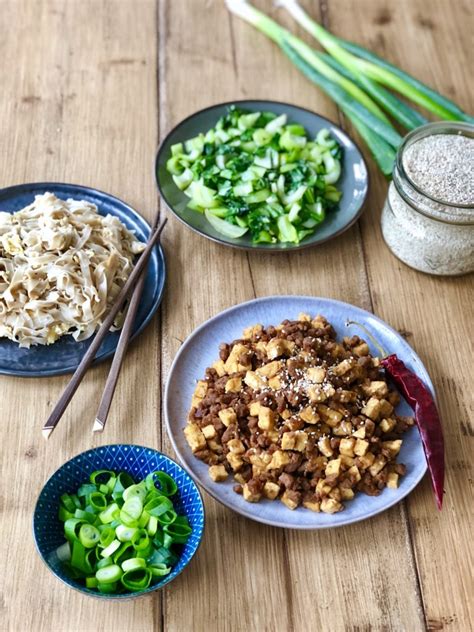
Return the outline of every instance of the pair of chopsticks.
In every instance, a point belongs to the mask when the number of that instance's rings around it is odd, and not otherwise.
[[[166,217],[158,227],[159,216],[157,216],[146,247],[139,258],[130,275],[91,343],[67,386],[42,429],[44,438],[48,439],[60,420],[94,358],[103,340],[108,333],[118,313],[129,295],[133,292],[119,341],[108,377],[95,422],[92,431],[101,432],[104,428],[128,343],[143,289],[145,277],[145,269],[153,248],[158,242],[167,221]]]

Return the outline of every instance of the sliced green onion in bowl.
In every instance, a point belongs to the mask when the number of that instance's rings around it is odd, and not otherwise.
[[[125,472],[116,473],[108,470],[99,470],[91,474],[90,481],[80,486],[76,494],[63,494],[60,499],[58,517],[64,524],[65,543],[57,548],[56,553],[67,574],[72,578],[83,583],[86,588],[106,594],[114,594],[120,592],[140,592],[169,574],[179,558],[179,548],[186,543],[192,531],[186,517],[178,514],[171,498],[177,494],[178,488],[174,479],[164,472],[154,471],[141,481],[136,482]],[[198,142],[193,151],[199,148]]]

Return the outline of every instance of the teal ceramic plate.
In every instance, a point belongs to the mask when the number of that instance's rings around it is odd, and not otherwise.
[[[242,249],[286,252],[302,249],[320,244],[340,234],[349,228],[359,218],[368,190],[368,173],[366,164],[359,149],[352,139],[339,127],[331,121],[307,109],[288,104],[271,101],[243,100],[214,105],[195,113],[182,121],[165,138],[158,151],[155,168],[158,187],[161,195],[169,208],[179,220],[198,233],[216,242],[233,247]],[[234,103],[240,108],[250,111],[269,111],[278,115],[287,113],[289,122],[303,125],[312,138],[322,129],[327,127],[343,148],[343,173],[336,185],[343,193],[339,208],[336,212],[331,212],[314,234],[309,236],[299,244],[253,244],[250,236],[245,235],[238,239],[227,238],[216,231],[201,213],[186,208],[189,199],[176,186],[166,168],[166,162],[171,153],[171,145],[184,141],[212,128]]]

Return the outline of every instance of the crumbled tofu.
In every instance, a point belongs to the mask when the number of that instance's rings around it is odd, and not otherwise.
[[[351,370],[352,366],[351,360],[345,359],[342,361],[334,367],[332,369],[332,373],[337,376],[340,376],[345,374]]]
[[[285,420],[289,419],[292,415],[290,411],[291,410],[286,409],[280,414],[281,418]]]
[[[373,381],[368,385],[363,385],[362,389],[365,394],[369,396],[373,396],[379,399],[386,397],[388,394],[388,387],[385,381]]]
[[[356,482],[359,482],[361,479],[361,475],[359,470],[357,466],[353,465],[355,466],[350,467],[347,471],[350,476],[353,477]]]
[[[301,430],[296,431],[285,432],[282,436],[282,450],[293,450],[303,452],[305,448],[308,438],[307,433]]]
[[[203,433],[199,427],[195,424],[189,424],[184,428],[184,433],[187,441],[193,452],[206,448],[207,445],[205,437]]]
[[[369,346],[365,342],[358,345],[352,349],[353,353],[359,357],[363,356],[367,356],[369,353]]]
[[[394,489],[398,488],[398,482],[399,476],[396,472],[392,472],[388,474],[387,481],[387,487],[390,488]]]
[[[321,367],[311,367],[306,370],[306,376],[308,380],[314,383],[319,384],[323,383],[326,375],[326,370]]]
[[[384,467],[386,463],[386,458],[382,455],[378,454],[375,458],[373,464],[369,467],[369,471],[372,476],[376,476]]]
[[[268,382],[268,386],[272,389],[275,390],[279,390],[281,387],[281,382],[278,376],[273,376],[275,377],[270,378]]]
[[[227,380],[225,387],[225,392],[240,392],[242,387],[242,378],[237,376]]]
[[[380,422],[379,426],[382,431],[382,432],[387,433],[391,432],[395,427],[396,425],[396,420],[392,418],[385,418]]]
[[[267,407],[261,405],[258,415],[258,427],[263,430],[269,430],[273,429],[275,421],[276,415],[274,411]]]
[[[352,435],[353,437],[363,439],[366,437],[366,431],[365,427],[359,427]]]
[[[229,463],[234,471],[238,471],[243,465],[243,460],[240,455],[236,454],[232,452],[229,452],[226,456],[226,458]]]
[[[342,499],[341,491],[340,491],[339,487],[335,486],[337,487],[333,487],[329,493],[329,497],[336,500],[337,501],[341,501]]]
[[[267,343],[263,341],[259,341],[255,346],[256,350],[262,353],[266,354],[266,351]]]
[[[224,465],[220,464],[221,465],[213,465],[209,467],[209,474],[213,481],[218,482],[225,480],[228,476],[227,472]]]
[[[353,499],[355,495],[353,490],[349,488],[345,488],[341,487],[340,489],[342,500],[349,500]]]
[[[283,502],[289,509],[293,510],[297,508],[298,507],[298,503],[288,494],[288,491],[286,491],[282,494],[281,498],[281,502]]]
[[[299,416],[302,420],[309,424],[315,424],[320,420],[320,416],[319,415],[312,407],[313,406],[308,406],[301,411],[300,410]]]
[[[368,450],[369,446],[369,442],[365,440],[361,439],[357,439],[354,448],[354,453],[358,456],[362,456],[366,454]]]
[[[269,470],[274,469],[278,469],[283,467],[288,464],[290,460],[289,456],[284,450],[278,450],[273,453],[272,458],[270,462],[267,467]]]
[[[269,499],[273,500],[277,497],[280,492],[280,487],[278,484],[268,481],[267,481],[264,486],[263,491],[264,496]]]
[[[308,509],[314,512],[320,512],[320,502],[314,501],[307,500],[303,501],[303,506]]]
[[[325,484],[325,479],[319,479],[315,490],[320,496],[322,496],[327,495],[331,490],[331,486],[326,483]]]
[[[326,498],[321,501],[320,507],[322,512],[332,514],[340,511],[344,508],[342,504],[336,500],[332,498]]]
[[[244,484],[243,487],[243,495],[244,499],[248,502],[258,502],[261,498],[261,494],[259,493],[252,493],[249,488],[248,484]]]
[[[319,450],[324,456],[329,457],[333,456],[333,449],[331,448],[330,441],[329,437],[321,437],[318,441],[318,448]]]
[[[354,465],[356,460],[352,457],[348,456],[344,454],[340,454],[339,458],[341,459],[341,463],[343,464],[344,468],[348,469]]]
[[[356,440],[351,437],[352,438],[345,438],[341,439],[339,447],[339,451],[341,455],[344,455],[349,457],[353,457],[354,455],[354,448],[356,441]]]
[[[248,340],[252,339],[254,337],[259,336],[262,332],[263,328],[261,324],[256,324],[258,325],[251,326],[247,328],[243,331],[243,339]]]
[[[373,397],[371,397],[361,411],[366,416],[375,421],[379,416],[381,409],[379,400]]]
[[[339,475],[341,471],[341,460],[342,459],[338,458],[329,461],[326,467],[325,472],[326,477],[333,476],[339,476]]]
[[[273,377],[281,370],[282,366],[282,362],[277,360],[264,365],[256,370],[257,374],[261,376],[265,376],[269,378]]]
[[[250,416],[257,417],[258,417],[259,412],[261,407],[261,403],[259,402],[252,402],[250,405],[250,410],[249,408]]]
[[[251,388],[255,390],[260,390],[267,386],[267,381],[263,378],[253,371],[247,371],[247,372],[244,378],[244,382]]]
[[[325,388],[324,390],[320,385],[312,385],[306,388],[306,392],[310,401],[314,404],[317,404],[325,401],[328,399],[328,395]]]
[[[205,380],[198,381],[196,386],[192,397],[191,406],[197,408],[202,401],[205,396],[207,392],[208,385]]]
[[[327,322],[323,315],[317,315],[311,322],[313,328],[318,329],[322,329],[327,326]]]
[[[393,406],[391,405],[389,401],[385,399],[381,399],[380,402],[380,416],[385,417],[390,417],[394,410]]]
[[[329,426],[334,427],[338,425],[341,421],[343,417],[341,413],[328,407],[328,406],[320,404],[317,408],[318,412],[323,419]]]
[[[368,452],[365,455],[358,457],[358,462],[361,469],[368,469],[373,463],[375,459],[374,453]]]
[[[297,320],[300,321],[306,322],[310,322],[311,320],[311,318],[309,314],[302,312],[298,315],[298,316]]]
[[[204,398],[207,392],[208,388],[208,384],[207,382],[203,380],[199,380],[194,391],[194,395],[197,397]]]
[[[227,427],[232,424],[236,424],[237,422],[237,416],[233,408],[227,408],[219,411],[218,415],[223,424]]]
[[[222,453],[223,449],[221,444],[214,439],[213,440],[212,438],[207,440],[207,445],[210,449],[216,453]]]
[[[226,374],[224,362],[223,360],[217,360],[212,366],[216,372],[219,377],[223,377]]]
[[[213,425],[211,424],[210,424],[202,428],[202,432],[204,435],[206,439],[214,439],[217,433]]]
[[[237,454],[242,454],[245,452],[245,448],[243,443],[240,439],[236,438],[228,441],[227,444],[228,447],[230,452]]]
[[[382,448],[386,449],[390,454],[393,457],[397,455],[400,451],[402,443],[402,440],[393,440],[391,441],[386,441],[381,443]]]
[[[235,373],[246,370],[251,368],[251,362],[249,361],[243,364],[240,359],[242,355],[248,354],[248,348],[244,345],[240,343],[236,343],[233,347],[224,365],[227,374]]]
[[[272,360],[277,358],[283,355],[291,355],[295,348],[295,343],[286,339],[272,338],[267,344],[266,349],[267,357]]]
[[[344,420],[339,424],[339,425],[334,428],[333,429],[333,434],[337,436],[342,436],[351,435],[352,433],[353,427],[350,421]]]

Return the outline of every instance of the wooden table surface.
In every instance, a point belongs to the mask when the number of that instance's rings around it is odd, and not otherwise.
[[[91,427],[109,364],[90,370],[55,434],[45,443],[40,427],[68,381],[66,377],[43,379],[0,378],[2,449],[0,624],[2,630],[87,631],[291,631],[440,630],[469,632],[474,626],[469,600],[472,596],[472,418],[472,278],[434,278],[412,270],[396,260],[383,243],[378,221],[387,186],[370,159],[371,191],[362,220],[345,234],[318,248],[297,254],[274,256],[229,250],[196,235],[172,218],[164,239],[168,270],[166,293],[159,315],[128,353],[105,434],[92,436]],[[203,544],[187,571],[163,591],[133,602],[109,603],[80,596],[58,582],[43,565],[35,551],[31,531],[33,505],[46,478],[67,459],[92,446],[116,442],[135,442],[173,453],[162,425],[161,392],[171,363],[182,341],[201,323],[228,306],[262,295],[304,294],[341,299],[374,312],[402,333],[424,361],[435,383],[444,425],[447,459],[446,497],[442,514],[436,511],[428,477],[405,501],[369,521],[336,530],[301,533],[270,528],[239,517],[206,496],[207,524]],[[159,207],[152,165],[159,140],[178,120],[209,104],[241,98],[270,98],[305,106],[335,120],[352,132],[334,105],[284,58],[277,48],[241,20],[232,19],[220,0],[0,0],[0,73],[1,185],[44,180],[67,181],[97,187],[123,198],[150,219]],[[320,0],[305,5],[336,33],[369,46],[472,111],[472,39],[472,5],[466,0]],[[290,20],[268,0],[258,4],[294,28]]]

